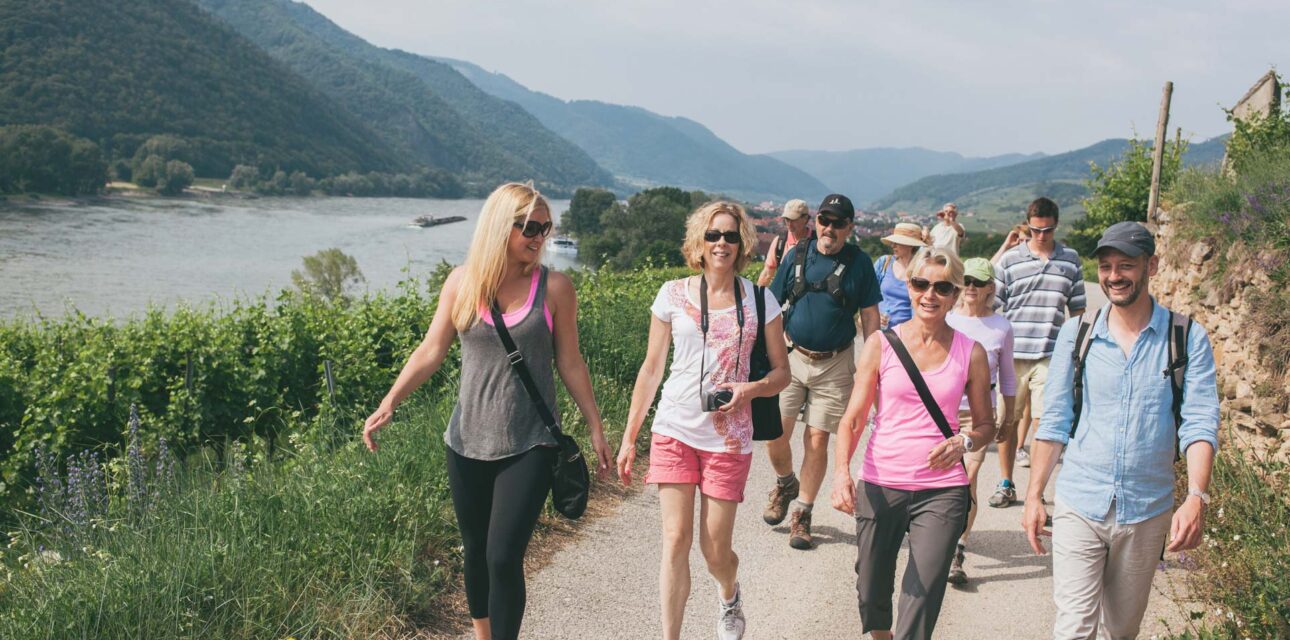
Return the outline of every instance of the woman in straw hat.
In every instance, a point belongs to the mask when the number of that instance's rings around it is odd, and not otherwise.
[[[922,229],[919,225],[911,223],[898,223],[891,234],[880,240],[891,248],[891,254],[879,257],[875,262],[874,266],[879,282],[882,300],[879,306],[882,328],[893,328],[911,318],[912,311],[906,282],[907,278],[906,271],[916,252],[926,246]]]

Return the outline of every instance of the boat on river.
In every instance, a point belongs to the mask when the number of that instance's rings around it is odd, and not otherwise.
[[[426,215],[416,217],[412,222],[412,226],[423,228],[432,227],[467,220],[462,216],[453,216],[439,217]]]
[[[550,248],[554,253],[569,254],[577,254],[578,250],[577,241],[573,238],[564,235],[560,235],[552,239]]]

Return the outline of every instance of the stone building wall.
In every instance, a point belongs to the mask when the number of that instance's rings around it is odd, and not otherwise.
[[[1152,281],[1152,292],[1162,304],[1189,315],[1209,331],[1216,361],[1226,444],[1236,444],[1253,453],[1270,455],[1290,462],[1290,375],[1279,374],[1271,367],[1260,363],[1258,337],[1251,320],[1247,293],[1271,287],[1272,283],[1266,272],[1239,246],[1219,247],[1205,241],[1193,241],[1178,237],[1165,211],[1157,229],[1157,255],[1161,256],[1160,272]],[[1231,265],[1220,284],[1213,278],[1220,255]]]

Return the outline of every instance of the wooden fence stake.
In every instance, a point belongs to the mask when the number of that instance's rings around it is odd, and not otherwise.
[[[1153,163],[1148,207],[1146,219],[1151,222],[1157,222],[1157,210],[1159,203],[1160,184],[1164,150],[1166,143],[1166,139],[1173,85],[1172,81],[1167,81],[1164,86],[1153,150]]]

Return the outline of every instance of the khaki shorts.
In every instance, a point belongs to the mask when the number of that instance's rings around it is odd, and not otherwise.
[[[1038,360],[1014,360],[1014,364],[1017,381],[1017,393],[1014,406],[1015,418],[1019,420],[1028,402],[1032,420],[1038,421],[1042,415],[1043,409],[1043,391],[1048,375],[1050,358],[1045,358]]]
[[[987,444],[977,448],[972,451],[965,454],[963,459],[966,461],[980,463],[984,462],[986,451],[989,447],[989,442]],[[967,430],[971,430],[973,426],[971,415],[969,411],[960,410],[959,415],[959,425],[960,431]]]
[[[837,433],[838,425],[849,401],[856,369],[854,354],[854,345],[850,345],[844,350],[825,360],[811,360],[797,351],[789,352],[790,380],[788,386],[779,394],[781,416],[796,416],[803,414],[803,421],[810,427],[833,433]]]

